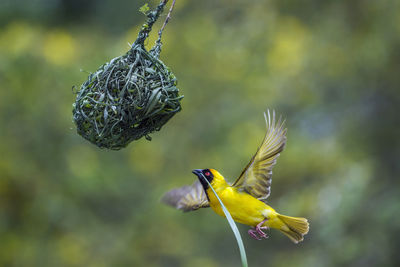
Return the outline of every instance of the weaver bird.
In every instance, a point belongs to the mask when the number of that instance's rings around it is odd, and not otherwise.
[[[221,174],[216,169],[197,169],[192,171],[199,178],[190,186],[184,186],[170,191],[165,194],[162,201],[178,209],[185,211],[193,211],[200,208],[211,207],[218,215],[226,217],[219,202],[206,180],[210,183],[229,212],[234,220],[239,223],[253,227],[247,233],[255,239],[260,240],[268,237],[264,231],[270,228],[274,228],[279,230],[291,239],[295,243],[302,241],[304,236],[309,230],[309,224],[306,218],[292,217],[279,214],[273,208],[266,204],[266,199],[269,197],[272,177],[272,169],[285,146],[287,129],[284,128],[284,123],[280,119],[275,123],[275,112],[272,113],[272,119],[269,110],[268,115],[264,113],[267,126],[267,130],[264,138],[258,150],[244,169],[239,177],[233,184],[229,184]]]

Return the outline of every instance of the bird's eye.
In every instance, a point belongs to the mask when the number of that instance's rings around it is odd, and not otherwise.
[[[209,177],[211,175],[210,171],[206,171],[204,174],[205,176]]]

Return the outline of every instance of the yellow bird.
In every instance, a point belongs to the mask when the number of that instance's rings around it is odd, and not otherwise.
[[[199,169],[193,170],[193,173],[198,176],[198,180],[190,186],[186,186],[172,190],[166,193],[163,198],[163,202],[183,211],[192,211],[201,208],[210,207],[219,215],[225,217],[224,213],[218,200],[205,179],[209,181],[234,220],[239,223],[248,225],[252,227],[248,232],[250,236],[258,240],[268,237],[263,230],[274,228],[279,230],[287,236],[295,243],[302,241],[304,236],[309,230],[309,224],[306,218],[292,217],[279,214],[273,208],[266,204],[266,199],[269,197],[272,177],[272,168],[275,164],[277,159],[284,148],[286,141],[286,130],[280,117],[276,123],[274,110],[271,118],[269,110],[268,115],[264,114],[267,125],[267,131],[261,145],[239,177],[233,184],[229,184],[225,179],[217,170],[211,169]]]

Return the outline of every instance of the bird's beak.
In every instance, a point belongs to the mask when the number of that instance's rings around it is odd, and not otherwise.
[[[203,171],[202,169],[196,169],[191,172],[196,175],[198,178],[204,189],[205,191],[208,187],[208,185],[207,178],[204,176]]]
[[[200,169],[195,169],[191,172],[194,174],[199,177],[199,178],[203,176],[202,174],[202,170]]]

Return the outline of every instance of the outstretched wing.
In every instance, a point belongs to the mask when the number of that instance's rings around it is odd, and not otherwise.
[[[178,188],[172,190],[168,192],[163,196],[162,201],[163,202],[178,209],[182,210],[186,212],[189,211],[193,211],[202,208],[209,207],[209,203],[205,192],[200,182],[197,179],[193,184],[189,186],[185,186]]]
[[[286,129],[283,128],[285,122],[281,122],[281,116],[277,122],[275,122],[275,110],[272,114],[272,120],[268,109],[268,115],[264,114],[267,125],[267,131],[262,143],[257,151],[239,177],[232,186],[234,186],[244,191],[261,200],[267,199],[270,194],[270,190],[272,178],[272,169],[275,164],[277,159],[284,148],[286,141]]]

